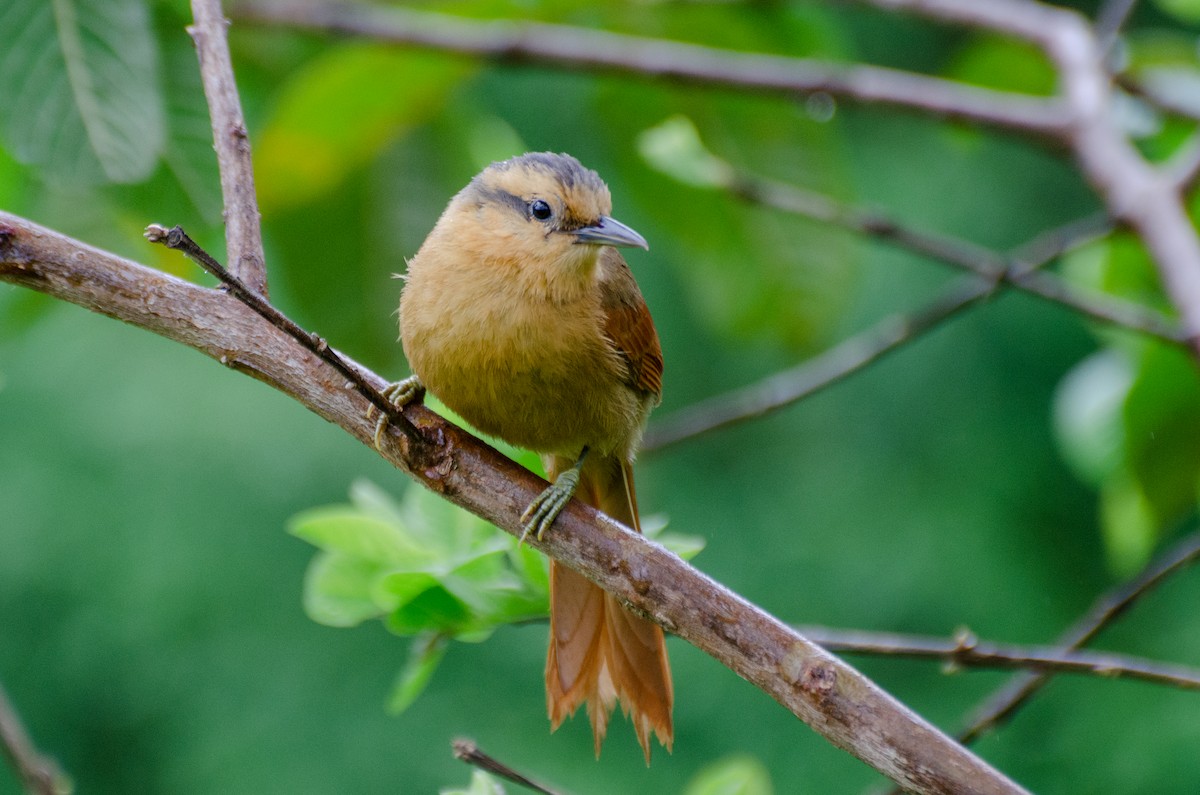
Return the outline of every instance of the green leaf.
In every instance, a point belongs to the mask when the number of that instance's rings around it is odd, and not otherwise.
[[[291,519],[288,528],[290,533],[322,549],[339,552],[350,556],[399,566],[414,567],[425,565],[432,559],[431,553],[405,532],[402,525],[382,521],[348,506],[331,506],[303,511]]]
[[[4,31],[5,45],[0,51],[0,85],[5,86],[5,100],[0,106],[5,136],[16,159],[39,167],[54,180],[78,183],[101,181],[136,182],[145,179],[152,171],[165,143],[165,116],[158,76],[159,60],[145,3],[140,0],[10,0],[0,8],[0,31]]]
[[[353,170],[372,160],[389,142],[432,116],[442,105],[452,86],[471,70],[462,61],[435,54],[409,52],[382,45],[349,44],[331,49],[306,66],[285,85],[256,147],[256,169],[260,202],[265,212],[304,203],[332,190]]]
[[[1134,368],[1128,357],[1114,349],[1104,349],[1080,362],[1061,380],[1054,399],[1054,426],[1063,456],[1081,480],[1098,486],[1124,465],[1124,431],[1123,406],[1134,381]]]
[[[386,611],[379,604],[373,593],[372,584],[382,570],[378,563],[334,553],[322,552],[316,555],[309,567],[305,577],[304,604],[306,612],[312,620],[328,626],[341,627],[355,626],[365,620],[381,616]]]
[[[947,76],[969,83],[1001,90],[1044,95],[1052,95],[1056,85],[1056,69],[1041,51],[1032,45],[1008,37],[981,35],[969,40],[968,44],[960,51],[947,71]]]
[[[1118,476],[1106,481],[1101,491],[1100,518],[1106,553],[1110,568],[1119,576],[1129,576],[1141,569],[1149,560],[1159,536],[1158,529],[1159,524],[1153,508],[1133,480],[1126,476]]]
[[[466,788],[444,788],[440,790],[440,795],[505,795],[505,790],[498,780],[484,771],[473,770],[470,785]]]
[[[1161,9],[1183,21],[1193,23],[1200,22],[1200,0],[1155,0],[1155,4]]]
[[[425,689],[448,649],[448,640],[445,635],[427,634],[415,637],[410,648],[408,660],[398,677],[388,703],[388,710],[395,715],[406,710]]]
[[[1156,522],[1156,531],[1165,529],[1196,508],[1196,484],[1200,477],[1200,376],[1195,363],[1183,350],[1162,344],[1152,344],[1145,348],[1136,378],[1124,405],[1127,464]]]
[[[722,759],[703,768],[689,783],[684,791],[684,795],[772,795],[773,790],[769,774],[761,762],[750,756],[740,755]]]
[[[445,588],[439,584],[421,591],[397,609],[388,614],[384,621],[390,632],[401,635],[408,635],[431,631],[453,634],[462,631],[479,629],[466,606]]]
[[[729,186],[733,180],[734,174],[729,163],[715,156],[704,146],[697,129],[690,119],[681,115],[673,115],[658,125],[642,132],[637,139],[638,152],[649,165],[685,184],[703,188],[720,188]]]

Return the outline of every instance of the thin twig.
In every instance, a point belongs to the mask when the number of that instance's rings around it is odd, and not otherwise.
[[[879,67],[732,51],[686,43],[631,36],[569,26],[499,20],[476,20],[403,8],[356,3],[297,0],[245,0],[234,4],[230,14],[240,21],[365,37],[380,41],[477,56],[505,62],[535,62],[573,69],[601,70],[687,83],[790,94],[823,92],[843,99],[913,108],[944,117],[979,122],[1053,138],[1063,135],[1065,118],[1056,100],[980,88],[924,75]]]
[[[73,790],[73,786],[56,761],[42,753],[36,748],[2,685],[0,685],[0,747],[23,783],[26,790],[35,795],[65,795]]]
[[[1038,273],[1013,258],[952,236],[915,230],[881,213],[865,211],[845,205],[825,195],[775,181],[740,173],[731,179],[729,187],[735,194],[761,205],[840,226],[889,244],[978,275],[992,281],[1001,281],[1034,295],[1068,307],[1095,320],[1124,327],[1177,344],[1185,344],[1188,336],[1172,320],[1149,308],[1101,294],[1087,295],[1058,278],[1046,273]],[[1083,231],[1090,239],[1112,230],[1112,223],[1105,215],[1083,220],[1089,228]]]
[[[649,453],[722,427],[759,417],[792,404],[838,382],[936,327],[968,307],[988,298],[998,288],[998,280],[1008,276],[1028,285],[1038,274],[1037,270],[1061,254],[1107,231],[1107,220],[1100,218],[1090,218],[1070,223],[1042,234],[1015,250],[1005,267],[996,275],[991,264],[984,267],[987,277],[970,277],[953,285],[921,310],[910,314],[888,317],[810,360],[744,387],[703,400],[652,424],[646,434],[642,450]],[[954,241],[948,245],[937,245],[940,251],[966,250],[965,245]]]
[[[459,738],[452,741],[453,754],[457,759],[543,795],[562,795],[559,791],[553,790],[525,776],[480,750],[475,741],[468,738]]]
[[[890,696],[856,670],[672,554],[579,501],[572,501],[556,520],[556,531],[526,542],[588,577],[633,610],[701,649],[761,689],[832,742],[914,792],[947,795],[951,793],[1020,793],[1025,791]],[[0,280],[31,288],[104,313],[188,345],[280,389],[372,447],[376,424],[365,416],[366,402],[315,356],[229,296],[113,256],[12,215],[0,211]],[[419,404],[403,409],[413,428],[412,436],[391,437],[378,451],[387,460],[429,488],[517,537],[521,534],[520,514],[546,486],[546,482]],[[363,376],[376,387],[383,381],[366,371]]]
[[[222,11],[220,0],[192,0],[194,23],[188,30],[196,46],[202,80],[209,109],[224,201],[227,256],[230,271],[254,292],[264,296],[268,294],[263,246],[248,135],[236,86],[227,39],[227,22]]]
[[[149,242],[162,244],[172,249],[178,250],[205,270],[218,278],[236,298],[269,323],[290,336],[306,349],[319,357],[348,379],[351,385],[378,410],[403,427],[407,422],[402,412],[365,378],[361,372],[333,350],[322,337],[304,330],[230,272],[190,238],[179,225],[169,229],[156,223],[147,227],[144,236]]]
[[[1002,644],[979,640],[969,633],[961,633],[952,639],[875,631],[834,629],[812,626],[798,626],[798,631],[831,652],[907,658],[940,660],[954,667],[995,668],[1022,668],[1051,673],[1087,674],[1109,678],[1127,678],[1189,690],[1200,690],[1200,669],[1158,662],[1122,654],[1071,650],[1055,647]]]
[[[1111,623],[1170,576],[1200,559],[1200,532],[1193,532],[1176,543],[1172,548],[1149,564],[1137,576],[1100,596],[1085,615],[1059,637],[1056,647],[1064,653],[1076,650],[1085,645]],[[969,744],[993,728],[1009,720],[1022,705],[1052,678],[1050,673],[1025,673],[1015,677],[976,708],[968,718],[967,727],[958,734],[961,743]]]
[[[757,418],[807,398],[875,362],[993,293],[996,283],[973,277],[969,277],[953,285],[924,308],[911,314],[890,316],[811,359],[746,386],[697,402],[653,423],[647,430],[641,449],[643,453],[651,453],[717,429]]]

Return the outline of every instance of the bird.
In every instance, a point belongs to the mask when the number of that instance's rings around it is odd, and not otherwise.
[[[632,466],[649,412],[661,400],[663,357],[655,325],[633,275],[617,248],[649,248],[643,236],[611,216],[611,192],[599,175],[569,155],[537,151],[490,164],[453,197],[407,268],[399,304],[401,342],[413,375],[388,392],[399,406],[430,392],[479,431],[540,454],[551,484],[522,514],[523,539],[531,532],[540,539],[573,495],[640,533]],[[598,759],[614,705],[619,703],[630,719],[648,765],[652,732],[669,752],[673,742],[673,686],[662,628],[630,611],[579,573],[550,560],[550,636],[545,675],[551,732],[585,703]]]

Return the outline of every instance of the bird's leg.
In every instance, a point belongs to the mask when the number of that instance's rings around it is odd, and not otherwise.
[[[403,408],[412,403],[421,401],[424,397],[425,387],[416,374],[405,379],[391,384],[382,391],[383,395],[398,408]],[[382,438],[388,426],[388,414],[380,411],[373,405],[368,409],[367,416],[368,420],[378,412],[374,436],[374,444],[377,450],[381,449]]]
[[[560,473],[551,485],[542,492],[526,509],[520,518],[523,530],[519,543],[523,543],[528,535],[533,532],[539,541],[571,498],[578,487],[581,470],[588,453],[588,448],[584,447],[579,458],[572,467]]]

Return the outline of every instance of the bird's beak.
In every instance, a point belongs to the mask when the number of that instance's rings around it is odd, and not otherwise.
[[[575,230],[574,234],[576,242],[597,245],[605,245],[617,247],[635,247],[648,250],[648,243],[638,232],[609,216],[601,216],[598,223]]]

